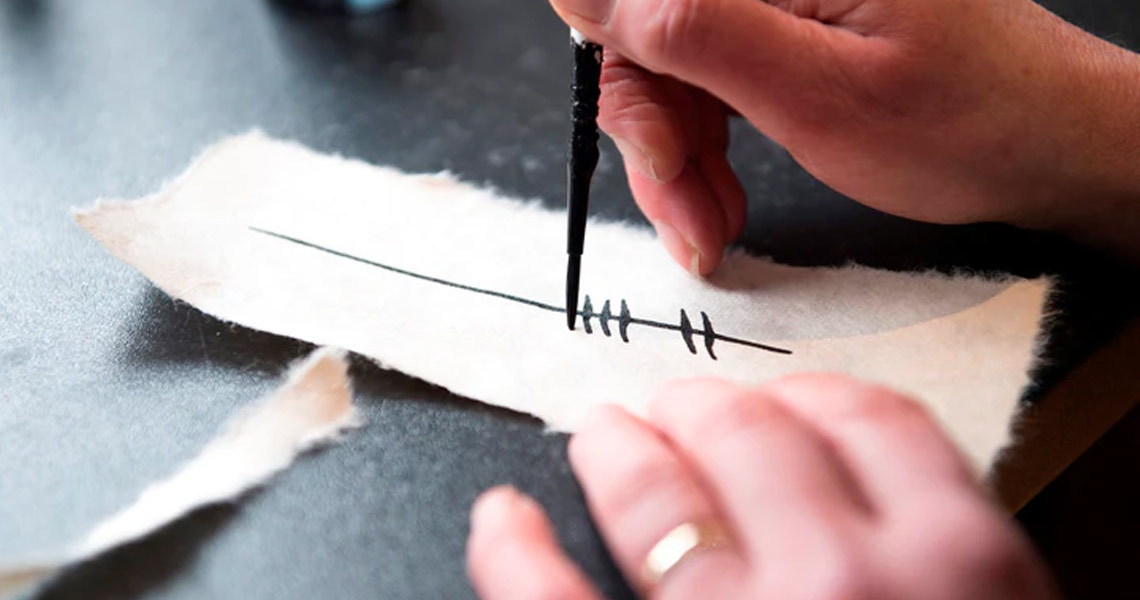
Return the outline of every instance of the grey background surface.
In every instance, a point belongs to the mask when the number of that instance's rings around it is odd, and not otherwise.
[[[322,149],[414,171],[452,170],[462,177],[558,207],[563,201],[569,70],[566,32],[540,0],[412,0],[401,10],[356,20],[302,14],[256,0],[108,0],[97,2],[6,0],[0,4],[0,563],[56,550],[193,454],[236,408],[273,389],[284,366],[310,349],[304,344],[231,326],[174,303],[101,249],[69,221],[68,210],[102,197],[135,197],[154,191],[211,141],[256,127]],[[334,448],[310,456],[238,505],[207,509],[156,536],[72,571],[43,593],[42,598],[425,598],[470,596],[462,561],[468,507],[479,491],[497,483],[511,482],[546,504],[569,550],[612,598],[629,595],[592,527],[565,458],[565,437],[544,435],[538,422],[452,397],[437,388],[358,361],[353,371],[367,425]],[[1126,270],[1058,239],[999,226],[935,227],[875,214],[831,192],[800,170],[783,151],[737,122],[733,157],[752,199],[751,219],[742,246],[793,264],[861,263],[890,269],[973,269],[1029,275],[1055,273],[1063,282],[1046,362],[1028,402],[1109,337],[1135,311],[1137,291],[1118,285]],[[1140,45],[1140,4],[1059,0],[1047,3],[1067,17],[1122,44]],[[611,144],[606,143],[595,187],[595,213],[641,223]]]

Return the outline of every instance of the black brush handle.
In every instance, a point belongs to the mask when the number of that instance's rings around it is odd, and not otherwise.
[[[570,143],[568,167],[568,254],[581,255],[583,250],[591,181],[599,159],[597,119],[603,51],[600,45],[587,41],[580,43],[572,41],[574,60],[572,94],[572,129]]]

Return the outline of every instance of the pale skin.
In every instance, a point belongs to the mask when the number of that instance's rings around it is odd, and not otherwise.
[[[727,119],[738,114],[785,148],[815,177],[854,200],[888,213],[936,223],[998,222],[1056,231],[1128,258],[1140,256],[1140,57],[1073,27],[1027,0],[549,0],[563,21],[606,47],[600,125],[618,143],[635,199],[677,263],[699,276],[717,268],[725,248],[745,227],[746,198],[725,154],[728,145]],[[992,505],[952,443],[916,402],[886,389],[834,375],[803,375],[748,389],[709,379],[665,386],[644,420],[608,406],[596,412],[570,441],[569,457],[606,544],[631,584],[654,599],[721,598],[826,599],[871,598],[997,599],[1057,597],[1046,571],[1007,515]],[[540,506],[511,488],[486,491],[473,508],[467,561],[473,584],[483,600],[549,598],[592,600],[600,596],[562,551]],[[640,570],[652,545],[680,523],[713,519],[725,524],[734,543],[690,557],[655,587],[645,587]]]
[[[801,375],[751,389],[713,380],[686,381],[668,386],[651,404],[647,420],[610,406],[596,411],[570,442],[569,459],[586,495],[590,511],[619,568],[646,597],[661,599],[898,600],[917,598],[944,600],[1053,599],[1051,583],[1024,539],[986,499],[955,447],[916,403],[889,390],[834,375]],[[602,600],[585,577],[563,553],[540,506],[511,488],[499,487],[484,493],[474,505],[467,551],[469,575],[482,600]],[[724,523],[735,543],[692,555],[653,588],[644,588],[640,568],[653,545],[679,523],[713,519]]]

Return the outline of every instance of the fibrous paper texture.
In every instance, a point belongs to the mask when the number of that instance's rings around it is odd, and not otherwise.
[[[236,499],[288,466],[298,454],[335,438],[345,429],[356,425],[358,417],[353,405],[347,375],[347,364],[341,352],[322,348],[292,370],[283,386],[269,398],[244,410],[229,421],[220,433],[194,458],[169,477],[145,488],[134,503],[102,521],[79,541],[56,556],[19,565],[0,566],[0,598],[6,598],[33,587],[65,566],[87,560],[153,533],[199,508]]]
[[[448,175],[415,175],[313,152],[298,145],[251,134],[223,141],[205,152],[183,176],[155,195],[135,202],[103,201],[76,216],[78,223],[111,251],[171,295],[220,318],[257,329],[356,351],[390,367],[448,388],[459,395],[538,416],[555,429],[571,431],[591,406],[609,401],[641,414],[654,391],[673,378],[710,375],[752,384],[800,371],[837,371],[890,385],[925,401],[978,467],[988,467],[1005,440],[1019,396],[1027,380],[1048,285],[1047,281],[897,273],[860,268],[796,268],[733,253],[710,281],[694,278],[672,263],[649,232],[625,224],[590,222],[583,261],[583,308],[577,331],[568,331],[563,316],[565,215],[465,184]]]

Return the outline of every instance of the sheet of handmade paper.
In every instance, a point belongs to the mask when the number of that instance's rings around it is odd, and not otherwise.
[[[614,401],[640,413],[654,390],[672,378],[709,375],[752,383],[799,371],[839,371],[889,384],[919,397],[932,408],[979,467],[987,467],[1004,441],[1029,370],[1048,284],[1044,281],[897,273],[859,268],[795,268],[740,254],[730,256],[712,280],[698,280],[673,264],[649,232],[623,224],[591,222],[583,262],[583,308],[577,331],[567,331],[563,314],[565,225],[563,214],[464,184],[447,175],[414,175],[310,151],[298,145],[251,134],[225,140],[205,152],[183,176],[152,197],[133,202],[103,201],[76,216],[79,223],[113,253],[142,272],[164,291],[220,318],[265,331],[346,348],[470,398],[536,415],[558,430],[570,430],[593,404]]]

